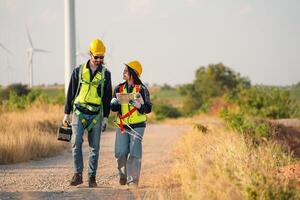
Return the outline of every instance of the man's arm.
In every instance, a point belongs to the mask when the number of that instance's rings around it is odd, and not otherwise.
[[[111,103],[110,106],[111,106],[111,110],[114,112],[119,112],[121,109],[121,105],[118,103]],[[113,98],[116,98],[116,94],[119,90],[119,87],[121,86],[116,86],[114,90]]]
[[[70,114],[73,109],[73,101],[74,101],[77,89],[79,83],[78,78],[79,68],[75,68],[72,73],[68,88],[68,90],[65,105],[65,109],[64,113],[66,114]]]
[[[110,71],[106,70],[105,75],[104,92],[102,100],[103,104],[103,116],[108,118],[109,117],[110,109],[110,102],[112,98],[112,88],[111,79],[111,75]]]

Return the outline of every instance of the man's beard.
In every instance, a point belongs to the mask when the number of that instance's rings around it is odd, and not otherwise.
[[[103,64],[103,62],[101,61],[94,61],[94,63],[92,63],[96,66],[99,66]]]

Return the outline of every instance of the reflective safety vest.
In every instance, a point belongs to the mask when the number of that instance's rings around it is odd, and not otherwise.
[[[81,75],[79,81],[80,79],[79,86],[81,83],[80,91],[77,91],[77,96],[75,99],[74,103],[77,104],[91,104],[97,106],[103,105],[102,104],[102,99],[104,83],[104,78],[105,68],[104,66],[102,72],[98,71],[91,81],[90,78],[90,72],[88,68],[87,69],[87,64],[83,64],[85,65],[81,66],[82,69],[80,69]],[[98,91],[98,87],[101,83],[101,96],[99,96]]]
[[[76,93],[76,97],[74,103],[74,113],[77,114],[80,120],[84,127],[85,129],[86,127],[88,131],[91,131],[94,126],[100,121],[102,120],[103,116],[103,111],[102,98],[104,90],[104,86],[105,74],[106,69],[103,65],[102,70],[102,72],[97,72],[94,77],[93,80],[90,80],[90,72],[88,68],[87,69],[87,64],[85,64],[80,66],[78,78],[79,81]],[[76,108],[75,104],[76,104],[89,110],[93,112],[100,112],[95,117],[90,124],[84,117],[82,113]],[[98,95],[98,87],[101,83],[101,96]]]
[[[147,120],[147,116],[144,114],[139,113],[135,107],[129,104],[121,104],[121,115],[117,116],[115,122],[120,126],[121,132],[123,128],[123,121],[125,124],[135,124],[139,123],[144,122]],[[120,85],[119,89],[119,93],[128,93],[126,87],[123,86],[125,85]],[[133,89],[131,93],[134,94],[138,93],[140,90],[140,85],[136,85]]]

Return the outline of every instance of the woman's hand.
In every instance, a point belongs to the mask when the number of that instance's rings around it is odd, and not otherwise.
[[[142,108],[141,107],[141,103],[136,100],[131,99],[129,102],[129,104],[137,108],[138,109]]]

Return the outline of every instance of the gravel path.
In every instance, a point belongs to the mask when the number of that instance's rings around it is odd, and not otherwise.
[[[87,139],[85,139],[83,152],[84,154],[85,165],[83,177],[84,183],[75,187],[69,187],[69,181],[73,174],[72,164],[73,162],[70,149],[66,151],[61,155],[39,161],[32,161],[25,163],[10,165],[0,165],[0,200],[9,199],[142,199],[147,191],[151,190],[154,184],[153,181],[158,175],[166,172],[171,163],[170,154],[174,144],[178,138],[185,130],[186,126],[158,125],[149,125],[146,129],[143,145],[143,152],[142,171],[140,183],[140,187],[135,190],[128,189],[127,186],[119,186],[116,166],[116,162],[114,156],[114,144],[115,134],[113,131],[105,132],[101,138],[101,148],[100,159],[97,174],[97,178],[98,188],[88,188],[87,179],[87,170],[88,150]]]

